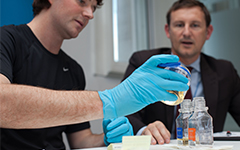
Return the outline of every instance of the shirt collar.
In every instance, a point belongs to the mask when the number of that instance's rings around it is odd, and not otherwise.
[[[189,65],[187,65],[187,67],[191,67],[197,71],[198,72],[200,72],[200,60],[201,56],[200,54],[196,61]],[[171,53],[173,56],[172,52]],[[185,63],[184,65],[186,66]]]
[[[200,61],[201,55],[199,55],[198,59],[196,61],[186,67],[190,67],[189,66],[196,70],[198,72],[200,72]]]

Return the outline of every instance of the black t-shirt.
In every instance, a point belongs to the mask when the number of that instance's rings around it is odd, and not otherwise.
[[[18,25],[20,26],[8,25],[0,28],[1,35],[0,46],[0,73],[4,75],[9,79],[11,83],[29,85],[47,88],[57,90],[84,90],[85,86],[85,78],[84,73],[80,65],[61,50],[60,50],[59,54],[55,55],[46,50],[27,25]],[[2,150],[37,150],[41,149],[50,150],[60,150],[65,148],[62,138],[62,131],[67,134],[89,128],[90,126],[89,122],[79,124],[71,125],[39,129],[7,129],[1,128],[1,133],[0,142]]]

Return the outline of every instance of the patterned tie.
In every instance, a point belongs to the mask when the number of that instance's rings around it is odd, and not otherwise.
[[[192,101],[192,97],[190,85],[189,88],[186,94],[184,99],[191,99]],[[176,114],[175,119],[178,117],[179,113],[178,109],[179,110],[180,109],[180,105],[181,104],[177,105],[177,110]],[[175,139],[177,136],[176,127],[176,123],[175,126]],[[191,67],[187,67],[190,72],[190,74],[193,68]]]

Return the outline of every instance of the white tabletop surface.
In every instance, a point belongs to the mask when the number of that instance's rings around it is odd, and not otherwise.
[[[168,144],[160,145],[152,145],[150,146],[150,150],[166,150],[183,149],[187,149],[187,150],[191,149],[189,147],[185,147],[185,148],[184,147],[178,148],[170,147],[173,146],[177,146],[177,140],[170,140],[172,141]],[[240,150],[240,141],[214,141],[214,146],[214,150],[216,150],[215,148],[219,148],[221,147],[223,148],[225,146],[233,146],[232,150]],[[95,148],[79,149],[74,149],[77,150],[107,150],[107,147],[97,147],[99,148]]]

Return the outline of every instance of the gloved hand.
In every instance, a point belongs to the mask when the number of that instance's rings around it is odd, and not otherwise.
[[[120,118],[112,119],[104,119],[102,123],[103,127],[104,134],[104,142],[106,146],[110,144],[111,143],[118,143],[122,142],[122,136],[132,136],[133,134],[133,130],[132,126],[127,118],[128,117],[118,117]]]
[[[167,63],[178,62],[179,58],[175,55],[155,55],[146,61],[143,65],[138,68],[126,79],[120,84],[114,88],[109,90],[101,91],[98,92],[101,99],[103,103],[103,114],[105,119],[116,118],[122,116],[128,115],[140,110],[146,106],[152,103],[159,101],[165,101],[163,100],[173,101],[177,100],[177,96],[171,93],[167,92],[167,90],[182,91],[187,91],[189,87],[187,86],[188,79],[182,75],[175,72],[157,67],[158,64]]]

